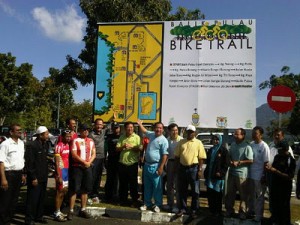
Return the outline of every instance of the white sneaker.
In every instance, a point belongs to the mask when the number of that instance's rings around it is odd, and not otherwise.
[[[144,205],[140,207],[141,212],[142,211],[146,211],[147,210],[147,206],[145,205]]]
[[[93,205],[93,200],[92,199],[88,199],[87,202],[88,205]]]
[[[154,205],[153,210],[155,213],[159,213],[160,212],[160,208],[157,206],[155,206]]]
[[[93,197],[95,198],[92,198],[93,203],[98,204],[100,203],[98,202],[100,202],[98,197]]]

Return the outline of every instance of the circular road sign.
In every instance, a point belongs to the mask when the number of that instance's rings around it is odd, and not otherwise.
[[[288,112],[288,111],[292,110],[294,106],[296,101],[296,97],[295,94],[289,87],[281,85],[280,85],[273,87],[269,92],[267,97],[267,101],[270,107],[277,112],[282,113]]]

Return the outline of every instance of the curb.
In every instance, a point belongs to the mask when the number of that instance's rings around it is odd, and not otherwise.
[[[122,219],[137,220],[143,222],[183,222],[188,216],[185,215],[181,217],[175,217],[177,216],[173,213],[166,213],[162,212],[158,213],[155,213],[151,211],[138,211],[132,210],[116,209],[112,209],[100,207],[87,207],[88,212],[90,213],[93,218],[95,218],[103,216],[114,218]]]
[[[171,222],[184,223],[189,220],[189,215],[184,215],[178,218],[174,213],[170,213],[164,212],[157,213],[150,211],[145,211],[118,209],[107,208],[101,207],[87,207],[88,211],[91,215],[95,219],[103,216],[113,218],[133,220],[137,220],[143,222],[148,222],[167,223]],[[245,220],[241,220],[237,218],[229,218],[223,217],[223,225],[260,225],[262,222],[256,222],[249,219]],[[208,217],[205,216],[200,216],[198,219],[202,220]]]

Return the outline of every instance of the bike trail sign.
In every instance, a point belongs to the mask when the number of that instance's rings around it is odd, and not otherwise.
[[[292,110],[296,102],[296,96],[294,92],[288,87],[283,85],[279,85],[274,87],[269,91],[269,92],[267,96],[267,101],[270,107],[271,108],[277,112],[280,113],[284,113],[289,111]]]

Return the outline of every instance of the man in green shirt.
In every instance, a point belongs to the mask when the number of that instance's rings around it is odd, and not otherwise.
[[[139,155],[142,148],[140,138],[137,134],[134,133],[134,124],[131,122],[126,122],[124,125],[125,130],[125,134],[120,137],[116,146],[116,151],[120,152],[120,156],[118,169],[119,173],[119,196],[121,204],[126,204],[128,197],[128,186],[130,190],[130,194],[133,202],[133,206],[137,208],[137,201],[139,197],[138,192],[138,184],[137,180],[138,172],[138,167]]]

